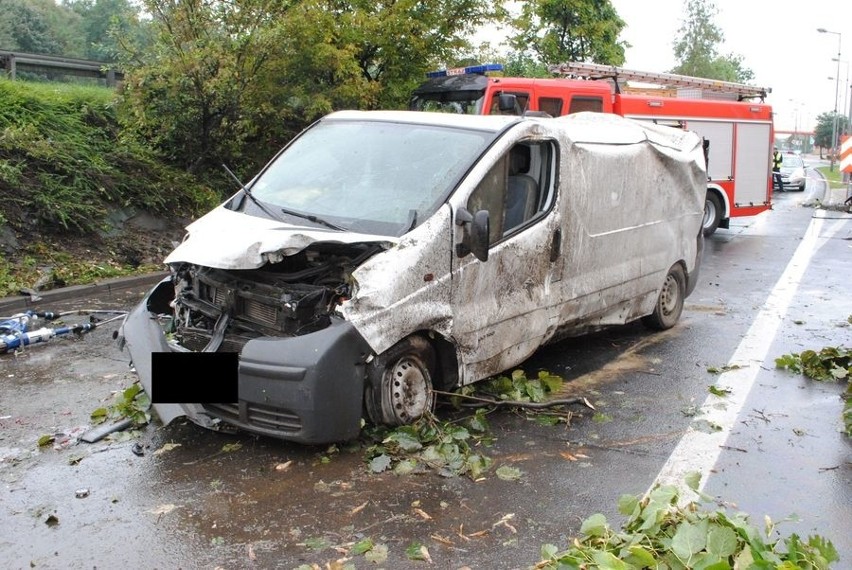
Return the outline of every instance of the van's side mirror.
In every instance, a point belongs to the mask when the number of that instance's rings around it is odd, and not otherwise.
[[[517,97],[513,94],[509,94],[501,93],[498,97],[498,109],[502,112],[510,112],[514,113],[516,107],[517,101]]]
[[[484,262],[488,260],[490,223],[488,210],[481,210],[472,215],[466,208],[460,207],[456,213],[456,224],[463,227],[463,234],[462,241],[456,245],[456,253],[461,259],[472,252],[477,259]]]

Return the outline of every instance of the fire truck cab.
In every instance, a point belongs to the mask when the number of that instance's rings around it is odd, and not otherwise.
[[[728,228],[731,217],[755,215],[771,208],[772,183],[770,161],[774,134],[771,107],[762,102],[770,90],[753,86],[671,74],[634,71],[609,66],[571,62],[552,67],[550,71],[569,77],[548,79],[490,76],[485,74],[503,70],[498,63],[431,72],[427,81],[412,92],[410,110],[448,112],[470,114],[547,115],[555,117],[585,111],[609,113],[692,131],[703,137],[707,144],[707,161],[708,189],[705,202],[704,233],[709,236],[719,227]],[[628,80],[657,85],[666,85],[666,89],[649,89],[641,94],[622,93],[622,82]],[[760,103],[745,100],[759,97]]]

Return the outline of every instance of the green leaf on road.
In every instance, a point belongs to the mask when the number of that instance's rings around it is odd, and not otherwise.
[[[391,464],[391,459],[387,454],[382,454],[375,457],[370,461],[370,470],[374,473],[380,473],[388,469]]]
[[[504,465],[496,469],[496,474],[499,479],[507,481],[512,481],[520,479],[523,474],[520,470],[514,467]]]

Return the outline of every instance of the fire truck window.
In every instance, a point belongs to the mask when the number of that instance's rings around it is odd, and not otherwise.
[[[547,113],[553,117],[559,117],[562,113],[562,106],[563,102],[561,99],[555,98],[541,97],[539,100],[539,110]]]
[[[520,230],[549,209],[553,201],[553,184],[555,177],[554,144],[550,142],[524,142],[516,145],[496,163],[470,196],[467,207],[469,211],[489,210],[490,230],[489,240],[493,244]]]
[[[492,97],[489,114],[496,115],[521,115],[528,109],[529,94],[522,92],[507,92],[495,93]],[[514,111],[501,111],[499,107],[499,94],[510,94],[516,96],[516,103]]]
[[[568,114],[586,111],[595,112],[603,112],[603,102],[602,98],[596,97],[588,97],[576,96],[572,98]]]

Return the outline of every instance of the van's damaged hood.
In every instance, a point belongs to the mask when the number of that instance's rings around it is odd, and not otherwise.
[[[248,215],[241,212],[236,212],[220,206],[188,226],[186,239],[164,260],[166,264],[185,262],[220,269],[256,269],[268,263],[275,263],[287,256],[296,254],[315,242],[350,244],[357,243],[377,243],[386,248],[392,247],[398,240],[391,237],[293,225],[282,221]]]

